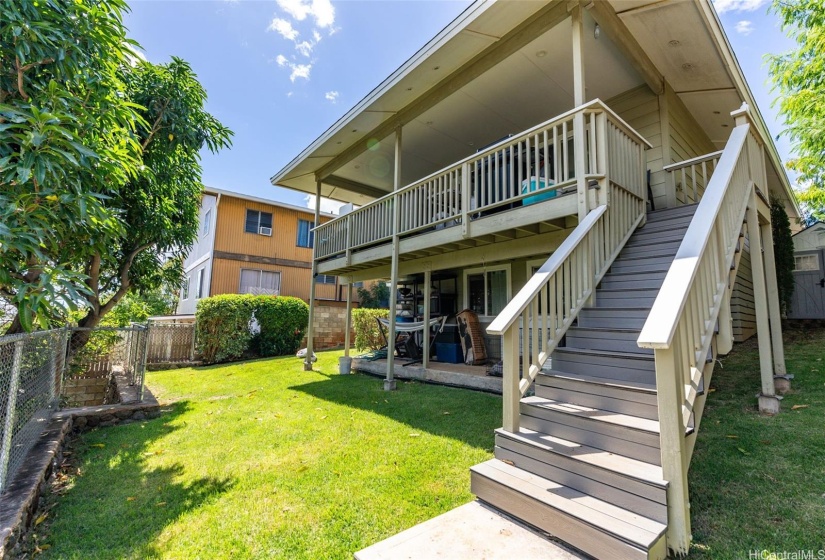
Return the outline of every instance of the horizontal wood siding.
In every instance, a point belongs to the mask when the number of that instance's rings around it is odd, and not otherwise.
[[[223,195],[218,206],[218,222],[216,228],[215,251],[243,254],[311,263],[312,259],[312,249],[297,246],[298,219],[313,222],[314,214],[311,210],[301,211]],[[244,229],[247,209],[273,213],[272,237],[253,233],[246,233]],[[327,222],[330,218],[321,216],[321,223]]]
[[[670,135],[670,159],[665,165],[680,162],[716,151],[717,149],[693,117],[682,101],[671,89],[667,88],[667,100]],[[692,192],[677,189],[676,194],[677,199],[681,204],[694,202]],[[678,177],[673,177],[674,184],[681,182]],[[704,188],[699,188],[701,194]]]
[[[617,96],[608,101],[607,105],[648,141],[653,146],[646,151],[647,167],[651,172],[651,186],[656,209],[660,209],[666,207],[665,175],[663,167],[662,139],[658,96],[651,91],[648,86],[642,85]]]
[[[248,263],[236,260],[214,259],[211,290],[211,295],[216,295],[228,293],[238,293],[240,285],[240,269],[250,269],[280,272],[281,287],[280,294],[284,296],[294,296],[308,301],[309,297],[311,273],[311,269],[258,263]],[[316,299],[336,299],[338,292],[337,284],[317,284],[316,289]]]
[[[756,333],[756,325],[755,306],[749,245],[745,237],[745,248],[740,261],[736,281],[732,292],[731,301],[732,324],[734,340],[740,342],[748,339]]]

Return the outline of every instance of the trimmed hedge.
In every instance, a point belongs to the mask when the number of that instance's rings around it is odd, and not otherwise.
[[[354,342],[356,350],[361,351],[368,349],[371,350],[376,350],[385,346],[384,338],[379,330],[376,318],[389,318],[389,309],[378,309],[358,308],[352,310],[353,318],[353,324],[355,331],[355,340]]]
[[[197,350],[204,363],[216,363],[240,359],[247,351],[253,335],[250,331],[250,322],[253,315],[255,295],[224,294],[210,297],[199,300],[196,307],[196,341]]]
[[[197,349],[204,363],[216,363],[237,360],[250,355],[266,356],[287,355],[297,351],[305,333],[308,322],[308,305],[299,298],[274,296],[258,296],[247,294],[225,294],[202,299],[198,302],[196,311]],[[252,332],[251,325],[254,318],[260,330],[256,333]]]
[[[294,297],[256,296],[254,304],[254,316],[260,327],[260,332],[252,338],[252,348],[261,356],[276,356],[294,354],[299,348],[307,328],[309,316],[308,305],[301,299]]]

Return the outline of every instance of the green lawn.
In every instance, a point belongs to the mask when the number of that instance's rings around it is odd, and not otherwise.
[[[471,391],[402,382],[396,392],[384,393],[381,380],[361,375],[337,376],[337,352],[321,353],[315,372],[303,372],[301,361],[292,357],[248,362],[234,365],[149,373],[148,384],[167,410],[160,419],[86,433],[74,446],[82,476],[74,476],[70,487],[39,530],[45,558],[234,558],[350,558],[355,551],[470,500],[468,467],[492,457],[493,429],[500,425],[501,397]]]
[[[500,425],[500,398],[478,392],[402,382],[397,392],[385,393],[380,380],[360,375],[337,376],[337,352],[321,354],[315,372],[304,372],[296,358],[261,360],[233,365],[150,373],[148,383],[167,411],[157,420],[89,432],[77,440],[72,452],[79,475],[70,472],[63,497],[49,499],[47,520],[34,529],[44,558],[130,558],[350,558],[353,552],[470,500],[468,467],[492,456],[493,429]],[[754,341],[736,347],[715,372],[690,474],[694,542],[690,557],[714,559],[743,559],[756,550],[775,552],[825,549],[825,330],[788,332],[788,370],[796,375],[793,393],[784,398],[781,415],[771,418],[758,415],[755,396],[759,387],[758,358]]]
[[[781,403],[782,414],[774,417],[760,416],[757,410],[755,395],[759,390],[759,361],[755,339],[736,346],[715,370],[689,476],[694,543],[691,549],[691,557],[714,559],[747,559],[749,551],[768,551],[780,558],[784,551],[812,550],[816,560],[825,556],[825,529],[825,360],[825,330],[790,330],[785,333],[787,371],[795,375],[791,391]]]

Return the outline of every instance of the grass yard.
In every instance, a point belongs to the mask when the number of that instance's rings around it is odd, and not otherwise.
[[[755,339],[734,347],[734,351],[715,370],[689,476],[690,483],[693,541],[690,557],[714,559],[748,559],[748,552],[767,551],[777,556],[764,555],[759,558],[783,558],[781,552],[812,551],[811,559],[825,558],[825,519],[825,329],[789,330],[785,333],[786,364],[789,373],[795,374],[791,391],[781,403],[781,414],[773,418],[758,415],[755,396],[760,387],[758,353]]]
[[[478,392],[402,382],[397,392],[385,393],[380,380],[360,375],[337,376],[337,352],[322,353],[315,372],[303,372],[300,361],[291,357],[231,365],[150,373],[148,383],[168,411],[158,420],[88,432],[74,443],[75,468],[66,479],[63,496],[50,498],[47,520],[34,529],[43,557],[64,559],[137,558],[350,558],[353,552],[470,500],[468,467],[492,456],[493,429],[500,425],[500,398]],[[761,417],[756,410],[759,370],[755,340],[738,346],[716,369],[690,473],[693,533],[692,559],[744,559],[757,550],[775,553],[804,550],[825,551],[825,329],[787,332],[787,369],[796,375],[779,417]]]
[[[159,419],[85,433],[73,447],[79,471],[43,525],[37,528],[42,557],[67,559],[122,558],[235,558],[350,558],[355,551],[470,500],[468,467],[492,456],[493,430],[500,425],[501,397],[471,391],[402,382],[396,392],[384,393],[381,380],[361,375],[337,376],[337,352],[320,353],[315,372],[303,372],[301,361],[291,357],[211,367],[149,373],[148,384],[167,410]]]

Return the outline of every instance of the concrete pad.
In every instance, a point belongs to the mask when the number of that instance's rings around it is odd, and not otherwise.
[[[512,560],[520,558],[534,560],[571,560],[589,558],[573,552],[503,515],[481,502],[476,501],[461,506],[360,551],[355,554],[355,560]]]
[[[465,373],[460,371],[448,371],[445,367],[454,367],[454,364],[447,364],[431,363],[430,368],[425,368],[420,365],[406,365],[396,362],[394,377],[403,380],[413,380],[449,386],[474,389],[498,394],[502,394],[502,378],[476,374]],[[371,361],[364,359],[354,358],[351,369],[367,374],[382,377],[386,376],[386,360]],[[484,371],[484,367],[473,367],[473,369]],[[459,367],[470,369],[472,367],[463,365]]]

